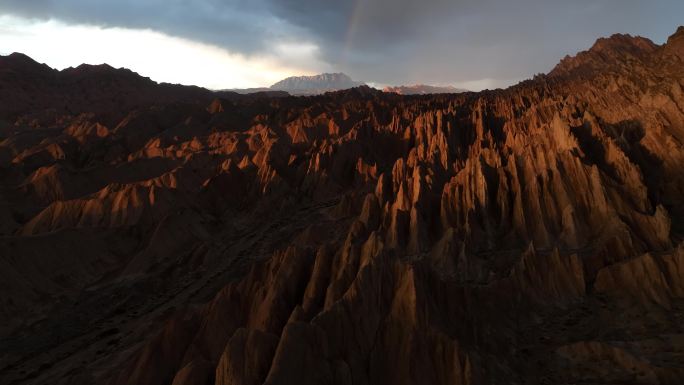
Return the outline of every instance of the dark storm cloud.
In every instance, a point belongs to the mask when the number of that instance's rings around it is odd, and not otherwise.
[[[120,27],[152,29],[174,36],[186,38],[225,47],[242,53],[251,54],[268,48],[268,42],[283,38],[285,34],[295,35],[295,28],[284,24],[270,14],[262,1],[236,0],[57,0],[1,0],[0,5],[0,12],[19,16],[42,19],[52,18],[71,23],[91,24],[106,27]]]
[[[1,0],[0,12],[35,18],[57,18],[68,22],[152,29],[175,35],[214,44],[246,54],[267,52],[275,41],[310,41],[319,45],[321,58],[332,66],[362,80],[396,84],[417,82],[450,83],[487,78],[495,79],[494,84],[530,76],[536,72],[547,71],[563,56],[588,47],[598,37],[620,32],[639,34],[662,41],[680,23],[684,23],[684,2],[677,0],[642,1],[638,0],[521,0],[515,1],[493,0],[253,0],[89,0]]]
[[[589,47],[596,38],[620,32],[638,34],[661,40],[674,31],[678,23],[684,23],[684,3],[680,0],[659,0],[646,2],[639,0],[524,0],[512,1],[490,0],[439,0],[423,1],[401,0],[359,0],[353,3],[328,0],[288,0],[274,2],[272,8],[278,16],[305,28],[318,38],[325,59],[359,78],[385,83],[400,83],[421,82],[448,83],[487,78],[500,79],[498,83],[530,76],[536,72],[546,72],[564,56]],[[311,15],[335,14],[340,16],[334,20],[312,17]]]

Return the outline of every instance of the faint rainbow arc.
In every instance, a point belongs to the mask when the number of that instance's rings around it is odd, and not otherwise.
[[[353,47],[354,41],[356,37],[357,30],[363,14],[363,10],[368,0],[353,0],[354,2],[352,9],[351,16],[347,25],[345,39],[344,47],[341,58],[342,64],[347,64],[349,55]]]

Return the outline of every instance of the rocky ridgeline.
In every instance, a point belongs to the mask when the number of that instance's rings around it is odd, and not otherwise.
[[[684,252],[682,248],[684,172],[684,32],[682,28],[661,47],[645,39],[622,35],[599,40],[590,50],[565,59],[550,73],[502,91],[405,97],[361,87],[310,98],[230,97],[210,101],[144,99],[128,109],[102,112],[81,101],[68,110],[51,107],[7,111],[1,128],[0,261],[5,288],[0,296],[4,346],[32,346],[42,352],[5,348],[0,356],[0,377],[19,383],[35,383],[170,384],[298,384],[681,383],[684,379]],[[31,79],[5,69],[3,83],[34,84]],[[60,338],[40,337],[54,329],[65,330]],[[73,309],[85,309],[75,329]],[[22,98],[42,100],[28,89]]]

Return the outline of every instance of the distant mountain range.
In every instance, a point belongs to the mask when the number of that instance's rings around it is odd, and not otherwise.
[[[283,91],[295,96],[312,95],[322,94],[326,92],[343,90],[360,86],[365,85],[363,82],[356,81],[344,73],[324,73],[319,75],[307,76],[294,76],[286,78],[268,87],[240,89],[233,89],[229,91],[245,94],[261,92]],[[436,86],[422,84],[397,86],[387,86],[382,91],[406,95],[445,94],[466,92],[467,90],[458,88],[451,86]]]
[[[289,77],[277,82],[269,87],[240,89],[231,89],[231,91],[243,94],[259,92],[274,91],[283,91],[296,96],[315,95],[322,94],[326,92],[337,91],[356,87],[364,85],[364,83],[352,80],[349,76],[343,73],[323,73],[318,75],[306,76],[295,76]]]
[[[384,92],[396,93],[402,95],[414,95],[437,94],[445,94],[467,92],[468,90],[458,88],[451,86],[435,86],[420,84],[415,85],[401,86],[389,86],[384,88],[383,91]]]
[[[343,73],[324,73],[319,75],[307,76],[295,76],[284,79],[272,85],[269,89],[274,90],[286,91],[294,95],[313,94],[318,94],[330,91],[334,91],[352,88],[364,85],[364,83],[352,80],[349,76]]]

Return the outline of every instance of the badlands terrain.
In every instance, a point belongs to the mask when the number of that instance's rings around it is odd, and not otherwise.
[[[589,50],[564,59],[550,72],[504,90],[438,95],[401,95],[360,87],[303,98],[268,92],[247,95],[156,83],[128,70],[86,65],[58,72],[19,53],[0,57],[0,384],[188,385],[193,384],[684,384],[684,34],[683,26],[662,45],[624,34],[598,40]]]

